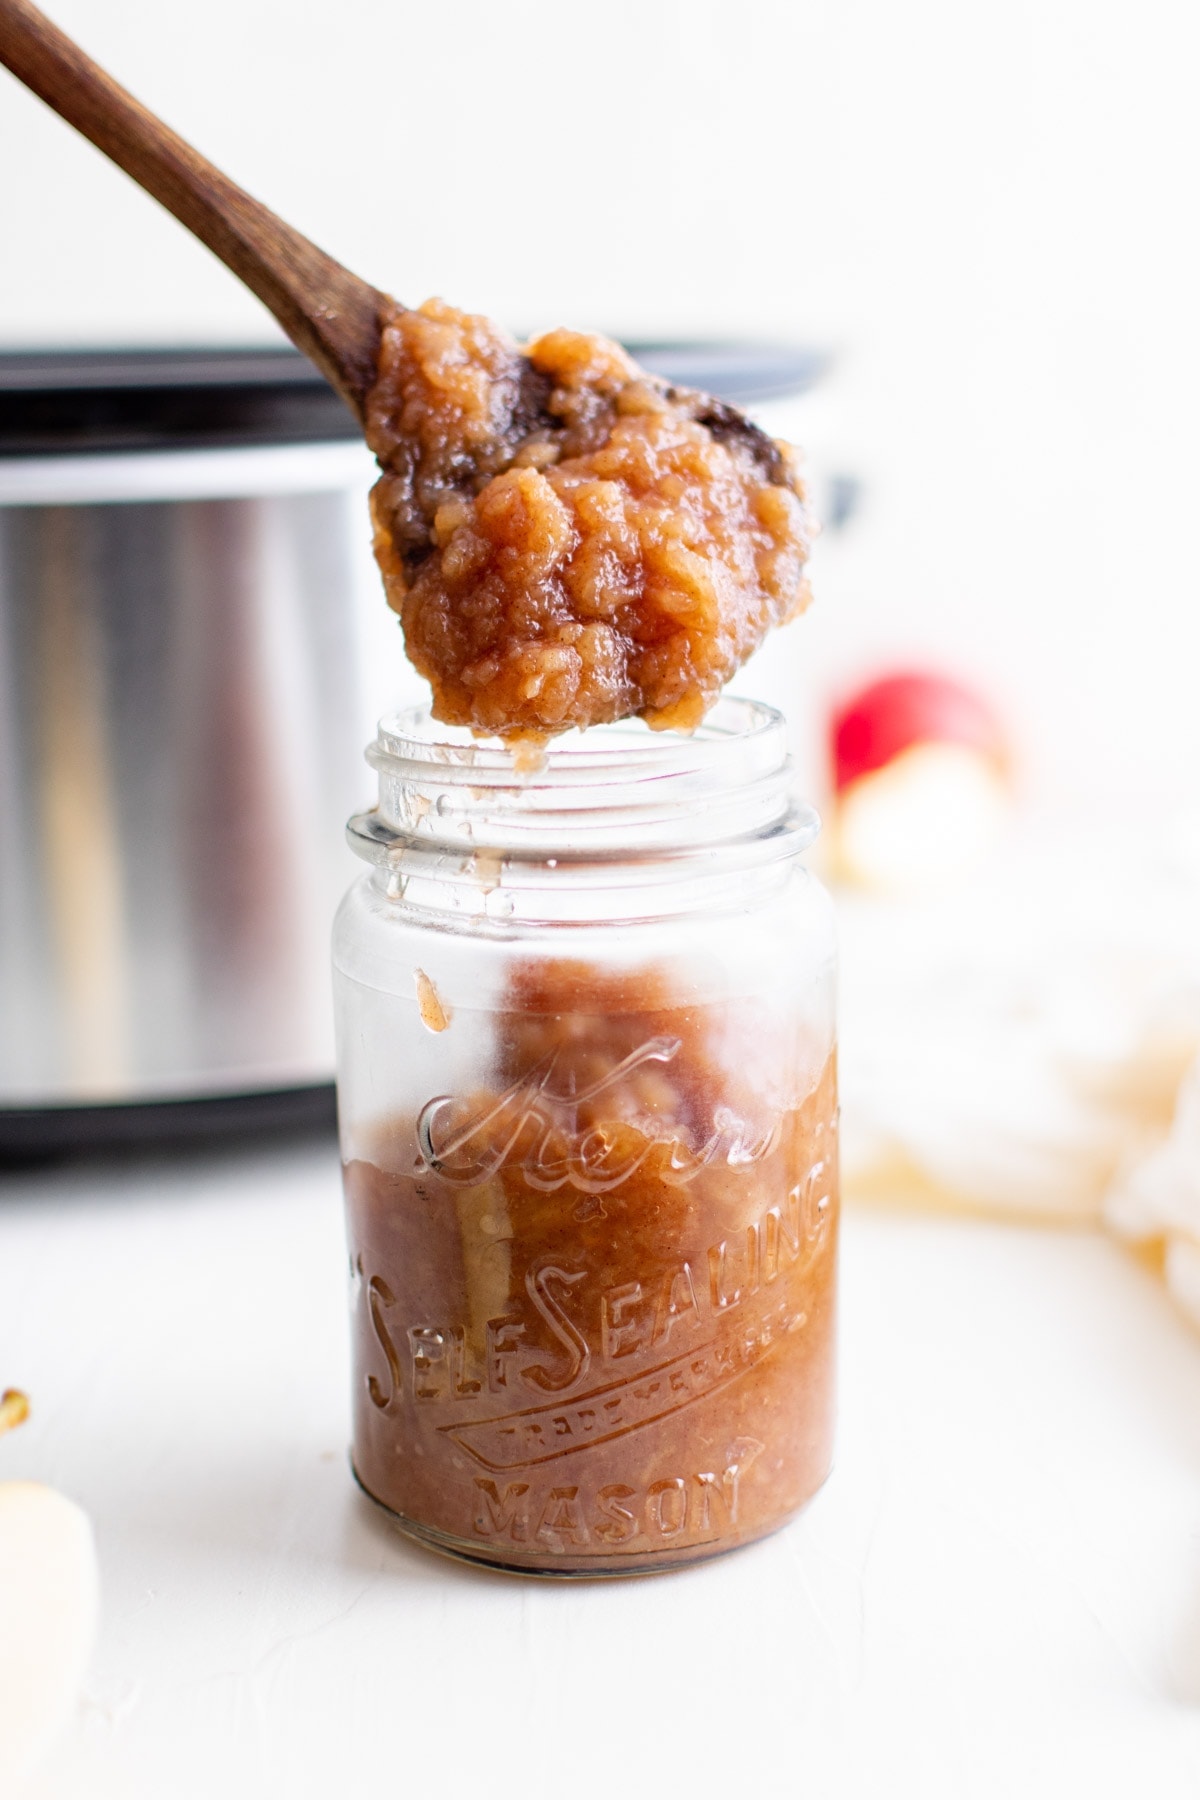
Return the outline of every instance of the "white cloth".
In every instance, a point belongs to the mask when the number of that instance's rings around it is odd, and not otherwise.
[[[1125,1238],[1163,1241],[1168,1282],[1180,1303],[1200,1325],[1200,821],[1189,818],[1118,841],[1112,829],[1030,834],[967,886],[916,900],[842,895],[842,1065],[846,1184],[850,1193],[886,1193],[995,1213],[1106,1222]]]

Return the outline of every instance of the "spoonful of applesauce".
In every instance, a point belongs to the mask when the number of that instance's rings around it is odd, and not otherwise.
[[[371,495],[376,549],[389,604],[400,614],[408,656],[433,688],[435,718],[486,734],[537,742],[562,730],[639,715],[655,728],[692,729],[770,628],[799,614],[811,598],[804,571],[815,529],[795,455],[725,403],[647,374],[614,341],[556,329],[521,347],[492,322],[432,300],[411,311],[340,265],[226,177],[111,79],[28,0],[0,0],[0,62],[172,212],[254,292],[353,410],[383,471]]]

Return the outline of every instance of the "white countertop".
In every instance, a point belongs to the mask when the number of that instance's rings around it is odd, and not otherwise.
[[[347,1466],[348,1346],[339,1179],[334,1147],[318,1145],[54,1168],[0,1178],[0,1381],[30,1392],[33,1419],[0,1447],[0,1479],[23,1474],[56,1484],[87,1508],[97,1531],[103,1593],[101,1635],[70,1733],[26,1791],[30,1800],[193,1800],[350,1795],[514,1797],[737,1794],[966,1800],[1138,1794],[1193,1800],[1200,1787],[1200,1343],[1175,1316],[1154,1277],[1097,1235],[850,1209],[844,1232],[841,1425],[836,1473],[806,1514],[772,1540],[702,1568],[643,1582],[541,1583],[474,1571],[408,1545],[354,1489]]]

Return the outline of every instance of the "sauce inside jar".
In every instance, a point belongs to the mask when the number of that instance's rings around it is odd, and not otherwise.
[[[351,1256],[356,1276],[355,1468],[362,1485],[419,1537],[458,1554],[515,1569],[573,1574],[646,1572],[708,1557],[772,1531],[809,1498],[827,1475],[832,1444],[834,1277],[837,1224],[836,1110],[833,1062],[805,1071],[790,1034],[753,1002],[689,1006],[653,968],[614,974],[573,959],[545,957],[514,964],[503,1009],[492,1018],[494,1081],[468,1094],[433,1096],[415,1117],[393,1118],[376,1129],[377,1152],[345,1167]]]

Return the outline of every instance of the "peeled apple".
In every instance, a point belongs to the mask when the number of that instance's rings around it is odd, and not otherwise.
[[[29,1773],[67,1717],[77,1695],[94,1639],[98,1602],[97,1570],[91,1524],[79,1507],[49,1487],[31,1480],[0,1481],[0,1793]],[[14,1418],[13,1396],[5,1395],[0,1403],[0,1429]]]

